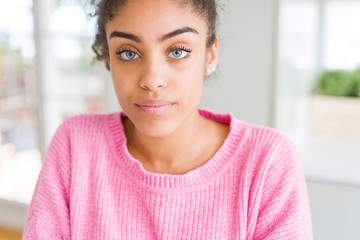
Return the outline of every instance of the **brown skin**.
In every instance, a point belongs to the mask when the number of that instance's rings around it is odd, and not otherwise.
[[[204,164],[213,156],[223,143],[229,131],[228,126],[204,118],[199,115],[198,110],[203,88],[204,78],[208,74],[206,70],[217,65],[218,57],[218,44],[217,39],[210,48],[206,48],[207,33],[208,27],[206,21],[188,8],[182,7],[170,0],[139,0],[128,2],[106,26],[106,33],[109,49],[109,57],[108,62],[118,100],[123,110],[129,117],[123,119],[126,135],[128,140],[127,144],[130,154],[141,162],[145,169],[152,172],[172,174],[183,174]],[[160,115],[150,115],[140,107],[144,101],[160,101],[170,105],[169,109]],[[114,31],[126,33],[136,36],[140,42],[121,36],[109,37]],[[162,37],[175,30],[189,28],[193,30],[181,33],[165,39]]]

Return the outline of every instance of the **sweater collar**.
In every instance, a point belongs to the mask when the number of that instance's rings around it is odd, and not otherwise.
[[[222,145],[212,158],[208,160],[205,164],[184,174],[180,175],[163,174],[150,172],[144,169],[140,161],[132,157],[128,151],[127,146],[127,141],[123,125],[122,124],[121,117],[127,116],[123,112],[111,115],[109,119],[109,129],[115,145],[115,149],[120,167],[133,181],[149,189],[153,189],[157,191],[161,191],[182,190],[186,191],[193,190],[199,187],[203,187],[209,184],[224,172],[231,164],[234,159],[233,155],[241,140],[243,133],[244,123],[236,119],[231,113],[225,114],[214,113],[208,110],[199,109],[199,112],[203,117],[226,124],[230,126],[230,130],[227,137]]]

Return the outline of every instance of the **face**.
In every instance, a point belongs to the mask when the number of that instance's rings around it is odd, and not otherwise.
[[[105,25],[109,49],[109,65],[118,101],[138,132],[149,137],[162,137],[170,134],[179,129],[186,124],[190,126],[192,121],[199,117],[197,109],[201,99],[204,77],[208,74],[206,70],[216,66],[217,60],[217,40],[210,50],[206,48],[207,32],[208,28],[205,19],[193,13],[192,8],[180,6],[171,0],[140,0],[134,1],[130,0],[119,10],[117,16]]]

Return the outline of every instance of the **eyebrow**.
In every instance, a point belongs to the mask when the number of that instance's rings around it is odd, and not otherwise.
[[[162,37],[161,36],[160,41],[164,41],[168,39],[184,33],[189,33],[187,32],[198,34],[198,31],[192,28],[188,27],[184,27],[179,29],[178,29],[166,34]]]
[[[178,29],[166,34],[160,38],[159,39],[160,42],[164,41],[168,39],[184,33],[190,33],[199,34],[197,30],[189,27],[184,27],[179,29]],[[115,31],[110,34],[109,39],[115,37],[119,37],[128,39],[140,43],[141,41],[139,37],[135,35],[128,33],[117,31]]]
[[[136,36],[132,34],[116,31],[115,31],[110,34],[109,39],[110,39],[114,37],[119,37],[128,39],[132,40],[136,42],[141,42],[139,37]]]

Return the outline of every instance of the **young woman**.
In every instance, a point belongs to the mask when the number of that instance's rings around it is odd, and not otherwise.
[[[24,234],[24,239],[292,239],[312,239],[311,221],[306,187],[300,160],[292,143],[285,137],[274,130],[246,123],[237,119],[231,114],[219,114],[198,108],[205,78],[215,70],[218,59],[218,41],[215,33],[216,7],[214,0],[101,0],[96,3],[98,22],[98,33],[93,47],[99,60],[104,60],[111,73],[118,100],[124,112],[104,115],[82,115],[70,118],[61,125],[54,137],[47,154],[28,213]]]

